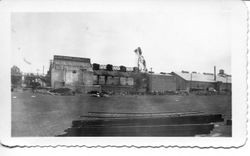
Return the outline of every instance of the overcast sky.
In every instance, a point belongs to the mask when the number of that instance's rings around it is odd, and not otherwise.
[[[91,63],[122,65],[130,67],[136,66],[136,57],[134,50],[140,45],[143,55],[146,60],[148,70],[152,67],[154,72],[167,72],[184,70],[202,72],[213,72],[213,66],[216,65],[218,69],[225,69],[225,73],[231,73],[230,38],[231,29],[230,28],[230,12],[224,11],[217,8],[214,10],[210,8],[206,10],[192,11],[185,10],[177,12],[174,11],[162,12],[113,13],[31,13],[13,13],[11,17],[12,31],[12,64],[18,66],[23,72],[36,72],[38,68],[40,73],[45,65],[45,72],[49,66],[49,60],[53,58],[53,55],[62,55],[91,58]],[[25,64],[24,58],[32,65]]]

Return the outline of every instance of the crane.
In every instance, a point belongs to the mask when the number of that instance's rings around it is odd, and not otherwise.
[[[143,56],[142,53],[142,51],[140,47],[139,47],[133,51],[136,53],[137,57],[137,66],[139,70],[143,72],[147,72],[146,61]]]

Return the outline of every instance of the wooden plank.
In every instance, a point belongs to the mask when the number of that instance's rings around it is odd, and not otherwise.
[[[221,114],[208,114],[204,115],[193,115],[185,116],[165,117],[146,117],[126,118],[105,118],[99,119],[101,118],[86,119],[76,120],[72,122],[72,127],[76,127],[93,126],[100,126],[105,125],[103,126],[123,125],[133,126],[140,125],[166,125],[185,124],[201,124],[217,122],[223,122],[224,120]]]
[[[89,114],[80,116],[81,117],[98,118],[121,118],[126,117],[126,118],[130,117],[134,118],[135,117],[149,117],[166,116],[177,116],[194,115],[201,115],[205,113],[203,112],[199,112],[195,111],[197,112],[158,112],[152,113],[148,112],[144,113],[137,113],[133,112],[129,113],[122,113],[106,112],[89,112],[87,113]]]
[[[168,136],[172,137],[177,136],[193,136],[199,134],[209,134],[214,127],[214,125],[212,124],[190,124],[186,125],[163,125],[135,126],[88,126],[80,128],[69,128],[64,136]]]
[[[101,115],[108,114],[119,114],[117,115],[126,114],[128,115],[129,114],[137,115],[142,114],[142,115],[149,114],[167,114],[172,113],[181,114],[196,113],[205,113],[200,111],[199,111],[181,112],[167,111],[169,112],[100,112],[90,111],[92,112],[88,112],[88,114],[103,114]]]

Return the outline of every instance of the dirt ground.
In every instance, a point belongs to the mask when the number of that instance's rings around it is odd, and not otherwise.
[[[25,92],[12,92],[12,136],[16,137],[29,136],[53,136],[62,134],[64,130],[70,127],[72,121],[79,118],[79,116],[84,115],[91,111],[99,112],[114,112],[118,113],[135,112],[147,112],[151,113],[160,112],[170,112],[201,111],[207,113],[220,113],[224,115],[226,120],[231,118],[231,96],[227,95],[202,96],[192,95],[187,96],[173,95],[143,95],[139,96],[137,95],[115,96],[99,98],[95,97],[90,97],[90,95],[62,96],[56,96],[40,94],[33,94],[27,91]],[[227,129],[227,134],[230,134]]]

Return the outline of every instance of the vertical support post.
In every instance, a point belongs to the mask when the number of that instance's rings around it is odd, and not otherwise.
[[[190,77],[191,75],[190,80],[190,85],[189,92],[191,90],[192,84],[192,71],[191,73]]]
[[[214,66],[214,81],[216,81],[216,66]]]

